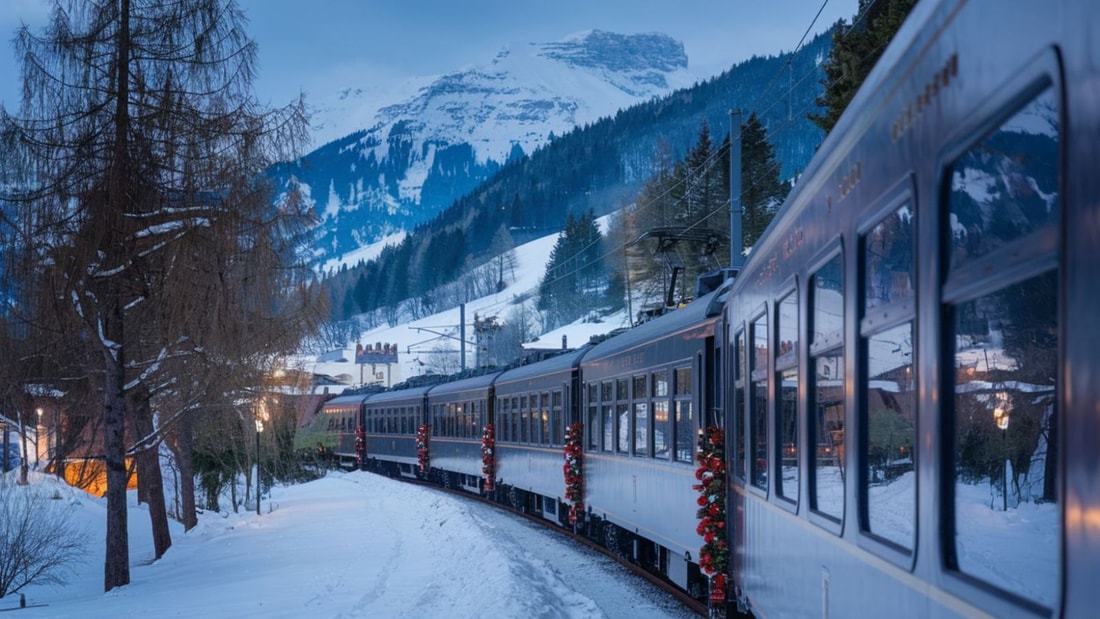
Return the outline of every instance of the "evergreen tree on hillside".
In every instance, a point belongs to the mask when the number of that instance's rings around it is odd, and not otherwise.
[[[850,29],[842,19],[834,30],[833,39],[834,45],[823,65],[825,77],[821,82],[826,90],[816,101],[824,110],[819,114],[808,114],[808,118],[827,133],[831,131],[916,2],[916,0],[859,0],[859,11]]]
[[[545,325],[551,328],[571,323],[593,308],[591,300],[602,295],[603,281],[602,237],[593,212],[579,216],[568,215],[566,224],[551,253],[545,274],[539,286],[538,309],[546,315]]]
[[[789,184],[782,182],[779,177],[780,166],[766,132],[753,112],[742,128],[741,135],[742,161],[742,215],[743,244],[746,248],[754,245],[771,221],[790,189]]]

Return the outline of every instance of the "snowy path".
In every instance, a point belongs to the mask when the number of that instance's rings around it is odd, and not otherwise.
[[[568,539],[496,508],[370,474],[336,472],[309,484],[277,487],[263,502],[264,513],[204,514],[196,528],[185,534],[174,524],[172,549],[160,560],[150,564],[151,544],[145,509],[131,502],[130,519],[131,584],[105,594],[101,592],[105,503],[65,487],[66,504],[77,515],[75,525],[88,529],[89,550],[66,586],[31,586],[24,589],[28,604],[47,604],[17,612],[19,619],[38,617],[199,617],[468,618],[687,618],[695,616],[676,601],[598,553],[569,543]],[[53,494],[56,481],[39,475],[32,487]],[[0,599],[0,609],[19,605],[17,595]]]

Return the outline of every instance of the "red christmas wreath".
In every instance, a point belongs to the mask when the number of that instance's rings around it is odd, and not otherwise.
[[[482,451],[482,474],[485,480],[483,486],[484,492],[490,492],[494,489],[495,467],[494,463],[495,441],[495,432],[494,425],[491,423],[485,426],[483,430],[481,447]]]
[[[423,424],[419,426],[416,438],[416,447],[418,459],[418,463],[421,474],[426,475],[430,469],[430,455],[429,451],[430,435],[430,425]]]
[[[704,544],[700,549],[699,565],[705,575],[712,578],[711,597],[725,597],[725,584],[729,553],[727,540],[725,502],[726,494],[726,471],[724,459],[724,436],[721,428],[713,426],[707,428],[700,440],[697,463],[696,479],[700,482],[692,487],[699,492],[697,516],[700,520],[696,532],[703,537]]]
[[[583,432],[583,427],[581,423],[573,423],[567,429],[563,456],[565,460],[563,467],[565,483],[565,496],[570,505],[569,521],[575,525],[583,513],[584,508],[583,491],[583,453],[581,447]]]

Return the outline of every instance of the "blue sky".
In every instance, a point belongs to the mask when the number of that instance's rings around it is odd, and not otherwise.
[[[259,44],[259,72],[255,86],[261,101],[281,106],[303,90],[310,97],[326,95],[344,86],[367,86],[385,90],[410,77],[438,75],[469,65],[488,63],[499,49],[511,43],[555,41],[584,30],[599,29],[626,34],[662,32],[684,42],[692,73],[711,76],[754,54],[766,55],[794,49],[824,5],[811,34],[822,31],[838,19],[852,20],[859,0],[376,0],[237,0],[250,19],[249,33]],[[9,110],[17,107],[18,69],[9,41],[21,21],[39,27],[45,19],[48,0],[0,0],[0,33],[8,43],[0,54],[0,99]]]

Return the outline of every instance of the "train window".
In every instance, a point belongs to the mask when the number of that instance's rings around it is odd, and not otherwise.
[[[634,455],[639,456],[649,456],[648,444],[649,428],[649,402],[643,401],[633,403],[634,409]]]
[[[693,462],[696,446],[694,411],[692,406],[693,382],[691,366],[674,369],[675,384],[674,389],[676,460],[684,462]]]
[[[768,482],[767,475],[768,452],[767,423],[767,388],[768,326],[767,315],[762,315],[751,324],[751,336],[753,344],[751,360],[751,396],[749,438],[749,443],[752,450],[750,455],[751,467],[751,484],[766,491]]]
[[[669,404],[668,400],[655,400],[653,404],[654,436],[654,455],[659,458],[668,459],[670,454],[668,440],[671,435],[669,431]]]
[[[653,400],[652,404],[653,410],[653,449],[655,457],[668,459],[670,454],[669,447],[669,442],[672,436],[669,420],[669,387],[667,370],[659,370],[651,375],[651,385]]]
[[[744,445],[746,436],[745,427],[745,378],[743,370],[745,346],[745,331],[741,328],[736,334],[734,340],[735,349],[733,362],[734,382],[734,393],[732,405],[732,427],[733,439],[727,443],[730,447],[730,454],[735,478],[742,480],[746,478]]]
[[[797,398],[797,368],[790,368],[780,371],[777,376],[780,388],[777,417],[780,448],[781,479],[777,490],[781,496],[793,501],[797,501],[799,484],[799,465],[798,460],[799,452]]]
[[[649,415],[650,411],[648,399],[647,378],[646,374],[632,377],[632,394],[634,414],[633,419],[633,439],[634,445],[633,454],[639,456],[649,456],[648,446],[649,428]]]
[[[844,506],[845,455],[844,442],[845,409],[844,398],[844,368],[842,351],[838,350],[832,354],[815,357],[812,396],[814,400],[814,432],[816,439],[816,457],[814,461],[811,498],[811,508],[838,521],[842,518]]]
[[[548,393],[542,393],[540,399],[539,415],[540,425],[540,443],[547,444],[551,443],[550,422],[549,400]]]
[[[1058,593],[1059,535],[1056,389],[1058,341],[1057,275],[1054,270],[955,307],[954,488],[955,541],[958,569],[1011,592],[1026,593],[1048,608],[1054,608]],[[1010,540],[1026,538],[1035,528],[1034,520],[1042,520],[1047,543],[1012,544]],[[1007,564],[1018,566],[1010,572],[998,568]]]
[[[563,397],[562,391],[558,390],[551,393],[551,417],[552,439],[551,444],[559,446],[564,445],[563,432],[563,411],[562,409]]]
[[[616,395],[617,443],[617,452],[626,454],[630,452],[632,442],[631,437],[630,420],[629,397],[628,387],[629,383],[628,379],[624,378],[616,379]]]
[[[588,384],[587,417],[585,427],[585,432],[587,439],[587,450],[596,452],[599,448],[599,403],[595,396],[599,393],[595,384]]]
[[[836,255],[812,275],[810,296],[812,328],[811,345],[812,368],[809,411],[811,427],[810,434],[816,443],[811,467],[810,492],[811,509],[838,522],[842,519],[844,510],[845,451],[844,446],[845,422],[843,335],[843,304],[844,286],[841,256]]]
[[[692,371],[690,367],[684,367],[675,369],[675,389],[676,395],[691,395],[693,392],[693,386]]]
[[[861,423],[865,431],[861,433],[861,505],[865,507],[861,526],[873,536],[907,550],[913,549],[916,527],[916,489],[913,446],[916,442],[916,410],[913,344],[915,307],[913,293],[915,265],[913,212],[907,199],[860,238],[863,278],[862,297],[865,314],[861,327],[861,363],[865,370],[861,390],[862,400]]]
[[[665,397],[669,395],[668,388],[668,374],[667,370],[661,370],[652,374],[653,396],[656,397]]]
[[[629,403],[620,402],[616,404],[616,410],[618,441],[617,451],[620,453],[629,453],[631,445],[630,434],[630,418]]]
[[[949,204],[951,233],[950,268],[958,268],[979,257],[984,256],[1058,221],[1060,212],[1058,155],[1060,146],[1058,133],[1057,100],[1049,87],[1021,111],[956,160],[951,169],[951,183]]]
[[[599,451],[599,402],[591,399],[588,402],[588,416],[585,420],[584,429],[584,433],[587,439],[587,443],[588,451]]]
[[[1061,215],[1058,100],[1049,87],[952,163],[948,197],[950,263],[943,291],[954,359],[948,381],[954,384],[951,414],[946,424],[954,431],[951,456],[953,482],[946,487],[953,516],[954,540],[948,554],[958,571],[1050,609],[1058,607],[1061,530],[1059,428],[1060,275],[1056,267],[1058,223]],[[1016,543],[1034,537],[1034,530],[1043,530],[1041,542]]]
[[[615,443],[614,432],[613,397],[613,383],[610,381],[604,381],[601,385],[601,394],[603,429],[602,435],[603,437],[603,451],[613,451]]]
[[[519,414],[519,418],[520,434],[519,438],[521,443],[526,443],[530,441],[530,414],[527,405],[527,397],[523,396],[520,400],[521,406]]]
[[[518,407],[518,398],[511,398],[509,412],[510,438],[512,442],[521,442],[521,432],[520,428],[521,420],[521,413]]]
[[[868,314],[872,308],[891,305],[912,300],[913,294],[915,259],[913,254],[914,240],[912,212],[907,204],[885,218],[864,237],[864,306]]]
[[[864,389],[867,430],[864,437],[864,490],[867,509],[866,528],[870,533],[910,550],[914,545],[916,516],[916,490],[913,449],[916,440],[913,362],[913,329],[911,321],[866,337],[863,353],[867,364],[867,379]]]
[[[777,489],[780,495],[793,501],[797,501],[799,484],[799,467],[798,460],[800,448],[798,425],[798,375],[797,345],[798,341],[798,315],[797,292],[793,291],[781,299],[777,305],[777,325],[778,339],[776,359],[776,368],[779,391],[778,407],[776,417],[778,439],[780,451],[780,476]]]
[[[603,450],[608,452],[613,451],[615,443],[614,434],[614,424],[613,403],[607,403],[602,405],[602,417],[603,421],[602,428]]]

